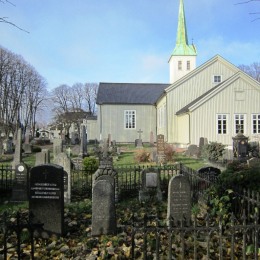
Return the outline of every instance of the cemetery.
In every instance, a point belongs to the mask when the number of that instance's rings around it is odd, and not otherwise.
[[[131,144],[118,144],[108,138],[94,145],[89,144],[86,136],[81,136],[78,148],[64,144],[63,139],[56,139],[52,145],[40,146],[35,154],[35,146],[28,154],[28,149],[22,149],[24,143],[18,133],[12,158],[9,162],[0,162],[0,187],[1,191],[0,208],[0,259],[6,259],[258,259],[260,255],[259,242],[259,196],[260,168],[259,156],[250,155],[249,146],[243,146],[237,136],[234,140],[234,152],[232,160],[225,158],[225,150],[221,144],[204,144],[199,147],[192,146],[185,150],[179,150],[173,146],[164,142],[164,136],[158,135],[152,143],[143,143],[141,139],[141,131],[137,131],[140,137]],[[214,152],[209,153],[213,146]]]

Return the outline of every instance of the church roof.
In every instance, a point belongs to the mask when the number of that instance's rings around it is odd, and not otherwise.
[[[177,56],[181,55],[180,56],[184,55],[184,56],[188,55],[188,56],[192,55],[196,56],[197,54],[197,52],[195,47],[193,44],[191,45],[188,44],[188,39],[187,32],[185,15],[184,8],[183,0],[180,0],[179,10],[178,21],[177,37],[176,41],[176,45],[172,53],[172,55]]]
[[[97,95],[97,99],[96,103],[99,104],[150,104],[154,105],[159,98],[163,95],[165,88],[169,87],[169,84],[156,84],[150,83],[152,84],[144,83],[100,83]]]

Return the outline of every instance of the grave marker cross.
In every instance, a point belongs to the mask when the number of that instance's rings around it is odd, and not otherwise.
[[[141,139],[141,134],[144,132],[140,129],[136,132],[139,133],[139,139]]]

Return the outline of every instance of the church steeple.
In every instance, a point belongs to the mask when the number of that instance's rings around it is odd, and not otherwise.
[[[191,45],[188,44],[188,40],[186,23],[185,14],[183,0],[180,0],[179,8],[178,21],[177,35],[176,40],[176,44],[169,61],[170,67],[170,83],[172,83],[180,78],[196,67],[196,60],[197,52],[195,47],[193,44]]]

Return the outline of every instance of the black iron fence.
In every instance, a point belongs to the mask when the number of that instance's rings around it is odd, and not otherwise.
[[[123,259],[201,259],[218,259],[222,260],[227,259],[259,259],[259,238],[259,231],[260,229],[258,208],[252,216],[246,216],[245,212],[238,218],[231,212],[228,217],[213,217],[207,214],[203,217],[196,215],[192,215],[192,220],[188,224],[185,220],[181,221],[176,221],[173,219],[168,220],[162,217],[162,214],[152,215],[141,215],[137,213],[133,214],[129,221],[118,226],[118,230],[119,234],[129,234],[129,239],[125,243],[125,249],[127,253]],[[44,257],[45,247],[51,241],[41,243],[41,246],[37,245],[37,238],[34,237],[34,230],[42,228],[42,224],[32,225],[29,220],[28,216],[28,212],[18,212],[11,220],[4,215],[4,223],[0,228],[3,238],[1,238],[0,255],[0,259],[11,259],[10,255],[16,259],[34,259],[37,253],[41,252],[41,256]],[[66,258],[66,254],[62,256]]]
[[[212,218],[207,214],[203,220],[193,215],[191,225],[187,226],[184,221],[176,222],[172,219],[168,226],[165,221],[155,216],[149,216],[145,215],[143,219],[139,220],[133,217],[133,223],[125,227],[131,230],[131,259],[222,259],[259,259],[259,232],[260,226],[258,213],[256,213],[248,219],[244,213],[242,218],[238,219],[232,214],[228,217],[228,222],[222,218]]]
[[[172,177],[180,173],[185,175],[189,178],[191,185],[192,192],[194,196],[201,192],[209,187],[214,180],[208,175],[203,176],[199,175],[196,171],[187,167],[182,164],[176,164],[172,165],[166,165],[162,166],[158,165],[153,166],[152,167],[160,172],[160,183],[162,192],[164,196],[167,196],[169,182]],[[142,179],[141,176],[142,171],[152,166],[148,166],[135,165],[133,166],[115,166],[114,168],[117,173],[117,177],[118,189],[121,197],[124,197],[124,193],[128,196],[135,196],[140,188]],[[73,169],[71,176],[72,197],[77,195],[86,196],[91,196],[92,192],[92,188],[93,176],[96,170],[97,169],[91,168],[81,170],[77,170]],[[0,190],[3,195],[11,192],[14,183],[15,175],[15,169],[9,166],[5,166],[1,165],[0,168]]]

